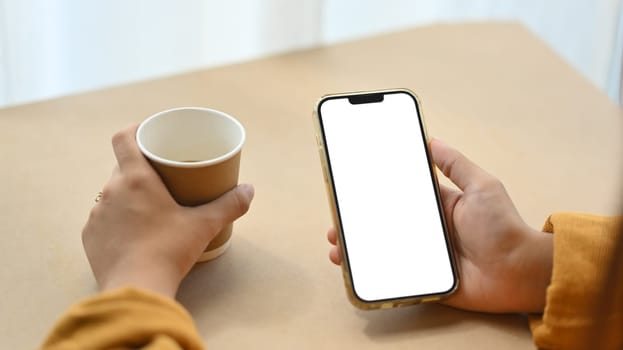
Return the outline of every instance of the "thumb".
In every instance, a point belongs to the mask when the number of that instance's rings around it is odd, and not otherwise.
[[[470,185],[479,185],[489,180],[492,177],[486,172],[458,151],[439,140],[433,138],[430,143],[431,152],[435,163],[442,172],[447,177],[463,191]]]
[[[459,199],[461,198],[462,192],[451,188],[442,184],[439,184],[439,188],[442,199],[442,204],[444,212],[447,225],[451,232],[454,232],[454,219],[453,221],[454,213],[454,209],[456,206]]]
[[[210,229],[209,231],[215,235],[226,225],[234,221],[246,213],[254,196],[254,187],[249,184],[241,184],[221,196],[215,200],[203,205],[193,208],[194,211]]]

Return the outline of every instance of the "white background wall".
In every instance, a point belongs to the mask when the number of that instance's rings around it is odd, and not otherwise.
[[[227,0],[184,1],[162,0],[0,0],[0,105],[16,104],[212,66],[250,59],[279,52],[335,42],[437,22],[494,19],[519,20],[551,45],[558,53],[617,101],[619,89],[622,39],[620,28],[621,0],[471,0]]]

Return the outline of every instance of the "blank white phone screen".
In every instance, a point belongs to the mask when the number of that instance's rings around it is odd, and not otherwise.
[[[406,92],[385,93],[382,102],[351,104],[348,98],[336,98],[325,100],[320,107],[320,116],[342,230],[355,293],[363,301],[375,301],[443,293],[452,289],[455,283],[445,236],[425,148],[425,142],[415,100]]]

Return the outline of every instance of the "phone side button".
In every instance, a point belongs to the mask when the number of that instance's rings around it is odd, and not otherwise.
[[[323,164],[322,163],[322,168],[323,178],[325,182],[326,183],[328,184],[329,182],[327,172],[326,166]]]
[[[420,301],[424,303],[433,302],[437,301],[441,299],[440,297],[430,297],[428,298],[424,298]]]

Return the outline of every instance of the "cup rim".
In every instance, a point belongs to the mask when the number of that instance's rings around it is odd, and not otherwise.
[[[246,140],[246,132],[243,126],[238,120],[226,113],[218,110],[204,107],[177,107],[158,112],[152,115],[140,123],[135,135],[135,138],[138,146],[143,155],[151,160],[161,164],[179,168],[196,168],[221,163],[233,157],[239,153]],[[170,160],[157,155],[148,150],[142,143],[139,136],[146,125],[153,120],[158,118],[164,114],[174,112],[180,110],[197,110],[212,113],[229,120],[237,126],[241,132],[240,142],[230,151],[218,157],[207,160],[192,162],[186,162]]]

